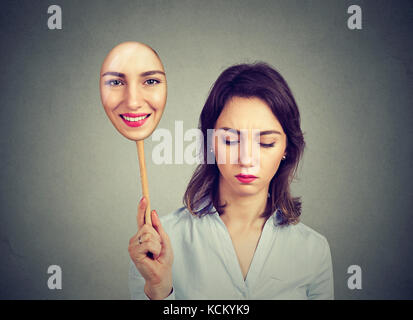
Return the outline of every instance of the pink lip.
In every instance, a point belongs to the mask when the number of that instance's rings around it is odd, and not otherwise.
[[[253,175],[247,175],[239,174],[235,176],[241,183],[250,183],[256,179],[257,179],[257,177]]]
[[[127,125],[130,127],[139,127],[143,125],[150,116],[141,120],[135,121],[129,121],[124,118],[124,116],[131,118],[146,116],[151,114],[143,113],[136,114],[132,113],[126,113],[120,115],[121,118],[125,123]]]

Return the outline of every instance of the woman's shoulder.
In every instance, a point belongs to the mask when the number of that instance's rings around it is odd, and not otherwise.
[[[281,233],[285,234],[289,240],[297,244],[297,246],[304,247],[308,250],[313,251],[313,252],[318,251],[325,252],[325,250],[329,250],[329,244],[327,238],[323,235],[317,231],[302,222],[298,222],[297,224],[291,225],[286,226],[281,228]]]
[[[316,272],[322,266],[331,264],[331,256],[330,247],[326,237],[317,231],[302,222],[298,222],[297,224],[280,228],[277,239],[280,248],[286,248],[285,254],[295,261],[298,266],[303,266],[303,272]]]
[[[161,222],[163,227],[167,229],[185,226],[187,223],[191,223],[194,219],[199,218],[190,213],[190,211],[185,207],[181,207],[165,215],[161,216],[160,217]]]
[[[305,238],[307,240],[311,240],[319,242],[323,242],[327,241],[326,237],[314,229],[312,228],[300,221],[297,224],[289,226],[293,229],[292,230],[297,234],[297,236]]]
[[[179,246],[185,243],[193,243],[194,237],[199,237],[199,235],[204,234],[209,230],[208,226],[210,226],[210,215],[206,215],[209,217],[202,217],[192,214],[186,207],[182,207],[165,215],[160,218],[163,227],[166,232],[169,236],[175,247]]]

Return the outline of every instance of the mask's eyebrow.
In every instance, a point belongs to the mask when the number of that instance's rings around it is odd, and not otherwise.
[[[106,72],[102,74],[102,77],[109,75],[116,76],[121,78],[125,78],[125,74],[123,73],[108,71],[110,72]]]
[[[165,76],[165,72],[158,70],[149,70],[151,71],[146,71],[142,73],[138,76],[143,77],[144,77],[156,74],[161,74]],[[126,77],[124,73],[109,71],[102,74],[102,77],[110,75],[115,76],[122,78],[126,78]]]
[[[142,77],[148,76],[156,74],[161,74],[165,76],[165,72],[158,70],[150,70],[152,71],[147,71],[140,74],[141,78]]]

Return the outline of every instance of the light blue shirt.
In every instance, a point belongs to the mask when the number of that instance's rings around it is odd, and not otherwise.
[[[295,225],[279,226],[277,211],[266,221],[247,274],[245,282],[229,232],[218,213],[205,215],[201,218],[193,215],[184,207],[174,212],[160,218],[161,222],[171,241],[174,254],[173,272],[173,293],[166,298],[183,300],[202,299],[215,300],[226,299],[230,300],[249,299],[334,299],[333,274],[330,249],[326,238],[301,222]],[[132,299],[148,300],[144,292],[145,281],[131,259],[129,275],[129,287]],[[211,205],[212,213],[215,208]]]

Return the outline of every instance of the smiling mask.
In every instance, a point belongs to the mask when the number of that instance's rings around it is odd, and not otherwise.
[[[165,73],[163,65],[160,59],[154,50],[147,45],[137,42],[124,42],[113,48],[106,57],[102,65],[100,76],[100,90],[101,100],[107,115],[114,126],[122,135],[131,140],[136,141],[145,139],[150,136],[158,124],[164,111],[167,95],[167,86]]]

